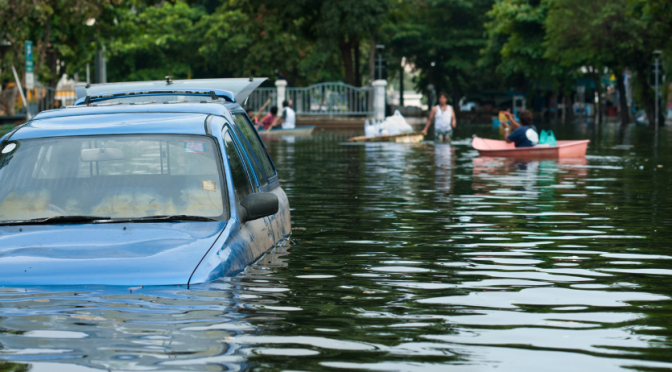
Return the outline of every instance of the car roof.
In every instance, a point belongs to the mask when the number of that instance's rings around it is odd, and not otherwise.
[[[251,93],[268,78],[236,78],[172,80],[172,77],[166,76],[166,81],[149,81],[94,84],[79,84],[75,86],[75,90],[78,100],[87,97],[93,98],[117,94],[133,92],[137,93],[141,92],[178,91],[184,92],[189,91],[198,91],[205,92],[214,91],[216,95],[222,96],[234,102],[244,102]]]
[[[205,120],[210,115],[225,116],[232,111],[238,111],[242,110],[239,104],[225,102],[223,100],[218,102],[196,103],[152,104],[101,106],[78,106],[41,112],[11,135],[12,140],[36,138],[87,135],[116,134],[138,134],[161,133],[188,134],[205,135]]]

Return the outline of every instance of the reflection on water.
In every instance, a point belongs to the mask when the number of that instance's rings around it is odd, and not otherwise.
[[[490,369],[544,371],[590,370],[660,370],[671,369],[672,301],[669,280],[672,270],[672,209],[670,159],[655,157],[641,132],[628,132],[626,147],[610,128],[556,128],[559,137],[593,136],[587,159],[536,161],[480,157],[469,146],[468,132],[451,144],[344,144],[345,136],[325,135],[268,142],[292,206],[293,236],[290,245],[274,250],[236,278],[191,287],[117,288],[102,287],[0,288],[0,371],[24,371],[160,370],[326,370],[416,371],[453,369],[468,371]],[[660,152],[671,147],[663,135]]]

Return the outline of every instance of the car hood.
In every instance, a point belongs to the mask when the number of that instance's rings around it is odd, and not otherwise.
[[[19,226],[0,226],[0,285],[124,285],[172,285],[187,284],[191,274],[225,227],[226,222],[167,222],[165,223],[33,225]]]

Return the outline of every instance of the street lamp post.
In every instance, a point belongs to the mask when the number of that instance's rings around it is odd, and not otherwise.
[[[378,72],[378,80],[382,80],[383,78],[383,65],[382,50],[384,50],[385,45],[376,45],[376,49],[379,51],[378,54],[377,62],[378,68],[377,66]]]

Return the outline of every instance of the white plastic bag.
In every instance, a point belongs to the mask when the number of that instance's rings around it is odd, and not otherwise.
[[[394,115],[390,116],[386,118],[385,122],[389,135],[396,135],[404,133],[412,133],[413,129],[406,121],[399,111],[395,109]]]
[[[369,122],[368,118],[365,122],[365,136],[368,138],[375,137],[377,136],[377,132],[376,128],[374,124]]]

